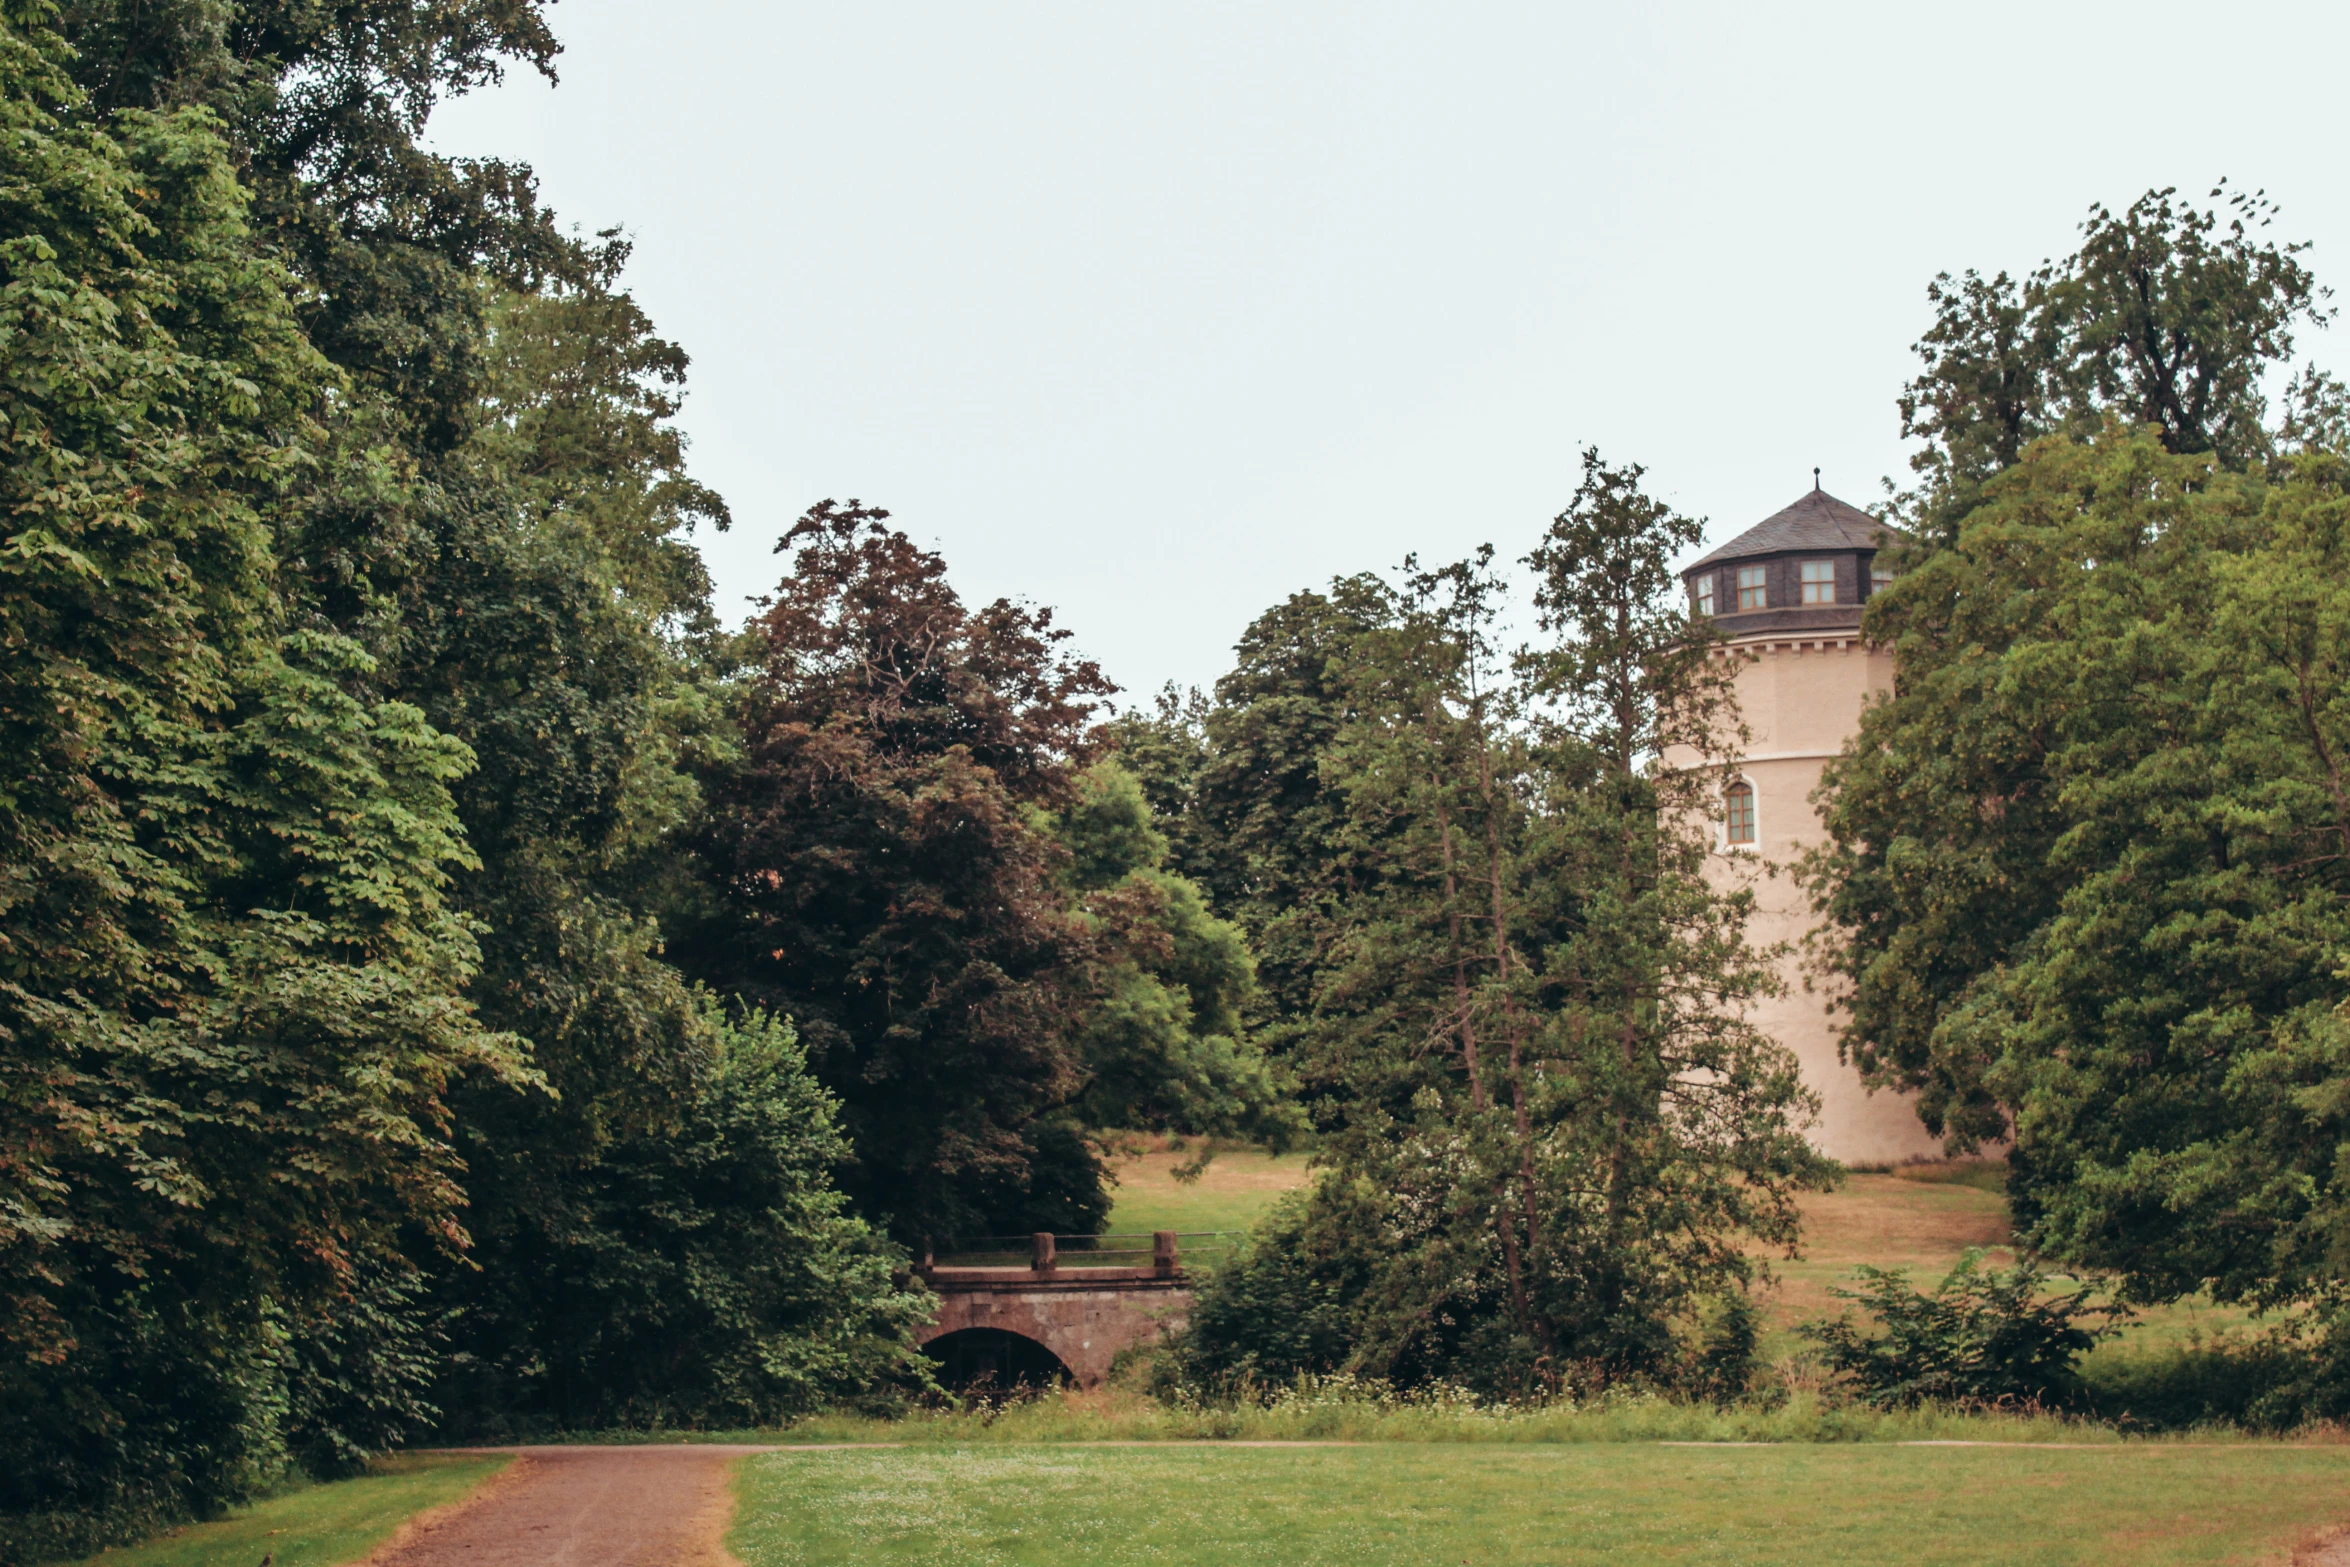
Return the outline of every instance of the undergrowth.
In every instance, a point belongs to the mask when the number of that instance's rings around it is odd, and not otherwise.
[[[802,1443],[982,1444],[1197,1441],[1493,1442],[1497,1443],[1678,1442],[1808,1443],[1885,1442],[2109,1443],[2148,1439],[2108,1424],[2031,1408],[1968,1408],[1944,1405],[1874,1410],[1827,1388],[1798,1386],[1775,1398],[1724,1407],[1647,1392],[1616,1391],[1583,1400],[1494,1402],[1454,1388],[1401,1392],[1378,1383],[1339,1376],[1311,1379],[1226,1402],[1163,1399],[1122,1388],[1042,1393],[1029,1398],[917,1409],[892,1417],[839,1413],[810,1416],[778,1431],[674,1434],[679,1440],[760,1440]],[[2335,1427],[2309,1427],[2295,1434],[2305,1439],[2338,1440],[2347,1435]],[[2205,1430],[2199,1435],[2238,1437],[2240,1432]]]

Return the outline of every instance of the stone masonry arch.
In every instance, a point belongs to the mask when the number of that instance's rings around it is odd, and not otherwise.
[[[918,1345],[971,1329],[1006,1332],[1038,1343],[1058,1358],[1081,1388],[1097,1386],[1106,1379],[1119,1352],[1150,1343],[1182,1327],[1192,1300],[1191,1284],[1179,1265],[1176,1234],[1154,1233],[1150,1267],[1062,1267],[1053,1234],[1034,1235],[1030,1267],[943,1267],[932,1264],[927,1247],[918,1274],[939,1299],[935,1318],[916,1335]]]
[[[1036,1341],[1060,1359],[1081,1387],[1097,1386],[1107,1377],[1117,1354],[1132,1346],[1156,1342],[1163,1333],[1180,1329],[1192,1295],[1187,1283],[1157,1281],[1096,1285],[1074,1282],[979,1284],[934,1277],[930,1285],[940,1300],[935,1321],[916,1335],[918,1345],[967,1329],[995,1329]]]

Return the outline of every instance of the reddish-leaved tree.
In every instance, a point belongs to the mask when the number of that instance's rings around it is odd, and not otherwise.
[[[679,955],[715,987],[793,1017],[825,1082],[841,1097],[857,1163],[845,1180],[863,1206],[905,1237],[1019,1228],[1092,1229],[1107,1209],[1099,1171],[1086,1144],[1056,1118],[1084,1085],[1072,1032],[1090,943],[1059,876],[1066,856],[1042,816],[1071,801],[1096,700],[1114,690],[1093,663],[1071,657],[1048,612],[1001,600],[972,609],[947,584],[945,562],[887,525],[885,510],[827,501],[808,511],[778,545],[793,552],[793,568],[752,628],[754,660],[741,697],[742,755],[714,779],[705,850],[723,901],[680,935]]]

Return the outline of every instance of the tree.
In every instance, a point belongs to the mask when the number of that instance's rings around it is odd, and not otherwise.
[[[2115,1273],[2129,1298],[2155,1302],[2198,1290],[2267,1307],[2339,1301],[2342,984],[2339,970],[2350,815],[2341,778],[2346,474],[2341,459],[2313,454],[2237,475],[2164,447],[2150,430],[2113,425],[2087,443],[2048,439],[1994,482],[1953,543],[1893,586],[1870,625],[1895,645],[1903,679],[1830,773],[1832,851],[1819,867],[1851,997],[1849,1038],[1878,1078],[1927,1084],[1930,1108],[1955,1145],[2012,1135],[2011,1193],[2027,1239],[2054,1257]]]
[[[2211,193],[2222,212],[2174,202],[2174,188],[2148,192],[2118,216],[2101,204],[2091,208],[2077,252],[2015,281],[2008,274],[1940,276],[1927,289],[1936,320],[1914,348],[1925,368],[1901,393],[1902,432],[1926,443],[1911,461],[1926,486],[1908,504],[1936,540],[1978,499],[1982,482],[2017,461],[2029,441],[2058,431],[2085,437],[2109,416],[2157,427],[2168,450],[2210,454],[2237,469],[2276,451],[2278,436],[2268,425],[2265,383],[2271,368],[2291,361],[2297,328],[2328,323],[2325,292],[2298,258],[2307,245],[2262,240],[2277,211],[2261,194],[2229,193],[2224,183]],[[2339,392],[2327,378],[2306,372],[2293,388],[2299,428],[2338,417]]]
[[[91,115],[202,104],[217,116],[239,164],[256,217],[256,242],[305,282],[304,327],[315,346],[350,373],[378,431],[419,452],[444,452],[465,438],[487,366],[482,320],[493,294],[477,286],[484,277],[513,289],[584,278],[582,247],[558,232],[552,215],[539,205],[529,169],[496,160],[445,159],[419,144],[437,102],[501,80],[510,61],[553,79],[558,48],[538,0],[470,0],[428,5],[409,0],[356,0],[330,6],[279,0],[71,0],[60,17]],[[396,573],[405,561],[397,515],[364,508],[335,518],[314,568]]]
[[[436,725],[467,738],[480,762],[458,801],[481,863],[462,889],[483,927],[483,1014],[530,1041],[536,1082],[469,1081],[455,1097],[474,1245],[466,1262],[439,1270],[431,1303],[449,1326],[434,1391],[443,1431],[496,1433],[580,1424],[770,1418],[802,1408],[808,1394],[751,1371],[865,1342],[839,1323],[902,1319],[881,1252],[845,1237],[855,1222],[788,1224],[754,1200],[763,1189],[821,1184],[837,1142],[831,1108],[797,1089],[746,1105],[727,1029],[664,956],[658,917],[693,873],[678,848],[702,810],[693,766],[728,753],[705,574],[688,538],[699,523],[726,524],[724,502],[691,479],[673,418],[687,363],[616,286],[625,248],[606,246],[588,283],[505,297],[492,311],[485,402],[472,437],[447,464],[435,571],[416,580],[403,629],[401,686],[422,693]],[[773,1282],[796,1269],[828,1280],[840,1321],[796,1319]],[[890,1362],[859,1350],[839,1365],[884,1377]],[[756,1251],[717,1242],[720,1232],[766,1237]],[[776,1119],[787,1108],[811,1118],[796,1128]]]
[[[298,1342],[303,1326],[413,1269],[410,1253],[462,1243],[444,1094],[460,1073],[518,1074],[515,1042],[480,1026],[461,996],[478,958],[450,881],[469,861],[448,790],[471,760],[409,705],[367,691],[376,662],[364,648],[293,613],[281,592],[274,525],[284,496],[327,445],[316,417],[339,380],[302,334],[284,270],[257,255],[228,152],[204,111],[124,113],[93,129],[44,6],[15,6],[0,27],[0,97],[10,209],[0,288],[7,333],[5,620],[0,705],[8,730],[0,859],[0,1271],[6,1275],[0,1433],[10,1553],[56,1554],[239,1496],[283,1466],[286,1440],[332,1448],[343,1420],[414,1389],[322,1386]]]
[[[847,1180],[862,1209],[906,1238],[1015,1228],[1091,1231],[1108,1208],[1097,1160],[1061,1117],[1085,1086],[1075,1010],[1089,942],[1063,885],[1068,856],[1041,816],[1074,804],[1094,700],[1112,689],[1093,664],[1069,658],[1049,614],[1002,601],[970,609],[947,584],[945,562],[887,526],[885,511],[827,502],[811,509],[782,540],[794,567],[753,627],[740,701],[741,757],[711,777],[712,815],[699,840],[717,897],[681,923],[678,951],[712,987],[794,1019],[821,1080],[839,1097],[854,1157]]]
[[[1727,659],[1717,654],[1711,624],[1691,617],[1671,561],[1697,544],[1701,526],[1645,494],[1639,465],[1613,469],[1587,449],[1578,493],[1531,555],[1540,625],[1552,640],[1525,657],[1532,693],[1547,706],[1544,743],[1553,796],[1543,855],[1546,885],[1574,891],[1569,940],[1548,950],[1538,978],[1554,1006],[1552,1061],[1537,1081],[1576,1140],[1558,1148],[1552,1268],[1560,1326],[1635,1370],[1663,1364],[1662,1327],[1702,1295],[1751,1277],[1745,1239],[1792,1247],[1799,1228],[1793,1193],[1824,1184],[1831,1169],[1801,1136],[1817,1108],[1790,1053],[1746,1021],[1752,1002],[1777,988],[1769,957],[1746,943],[1753,893],[1713,852],[1714,800],[1743,743]]]
[[[1330,953],[1320,973],[1310,1046],[1300,1053],[1331,1171],[1286,1223],[1287,1256],[1259,1249],[1210,1287],[1183,1355],[1208,1372],[1352,1369],[1407,1381],[1441,1378],[1522,1390],[1562,1376],[1676,1378],[1689,1368],[1678,1337],[1701,1297],[1748,1277],[1747,1239],[1792,1240],[1794,1191],[1826,1171],[1799,1135],[1810,1105],[1789,1055],[1742,1021],[1748,1003],[1775,983],[1766,960],[1743,943],[1749,895],[1718,883],[1704,807],[1736,730],[1726,712],[1728,669],[1684,611],[1668,562],[1696,528],[1640,493],[1640,469],[1612,470],[1587,453],[1582,488],[1531,556],[1540,624],[1551,639],[1504,663],[1494,642],[1504,591],[1488,552],[1432,571],[1409,566],[1385,624],[1351,639],[1345,722],[1322,762],[1321,779],[1341,808]]]
[[[1222,858],[1222,848],[1199,809],[1200,777],[1210,758],[1205,724],[1211,708],[1197,688],[1181,692],[1170,682],[1153,700],[1151,710],[1128,709],[1102,725],[1102,738],[1116,750],[1119,765],[1136,780],[1156,831],[1166,840],[1166,866],[1206,892]]]
[[[1281,1144],[1296,1128],[1295,1118],[1248,1035],[1244,1012],[1254,987],[1253,962],[1240,929],[1210,913],[1197,887],[1165,868],[1169,850],[1139,783],[1112,757],[1094,763],[1080,780],[1078,798],[1059,816],[1058,834],[1069,855],[1067,876],[1092,947],[1076,1039],[1086,1084],[1074,1107],[1084,1126],[1212,1136],[1256,1136]]]
[[[726,522],[724,503],[688,475],[675,415],[687,365],[618,284],[627,246],[560,235],[521,167],[436,157],[418,144],[433,104],[520,63],[550,74],[555,45],[536,0],[306,5],[74,0],[36,100],[56,123],[51,148],[131,149],[80,221],[117,249],[72,245],[95,343],[118,308],[130,367],[107,372],[153,430],[85,398],[56,454],[121,462],[136,500],[226,520],[158,534],[133,571],[86,549],[116,604],[92,613],[53,593],[57,647],[195,648],[148,669],[173,695],[122,728],[165,759],[125,764],[109,785],[161,894],[128,879],[138,939],[163,952],[195,929],[199,951],[121,970],[138,1011],[209,993],[283,1065],[309,1053],[376,1076],[375,1165],[330,1151],[284,1157],[320,1177],[233,1195],[312,1250],[309,1276],[220,1252],[239,1282],[238,1322],[171,1305],[122,1320],[122,1387],[216,1389],[234,1440],[188,1416],[119,1420],[99,1403],[72,1414],[117,1431],[177,1424],[219,1473],[182,1484],[159,1449],[105,1470],[146,1491],[158,1516],[226,1496],[282,1458],[279,1428],[310,1467],[328,1470],[438,1420],[477,1428],[582,1411],[686,1413],[803,1396],[709,1369],[738,1330],[771,1367],[851,1342],[843,1323],[893,1321],[888,1281],[836,1224],[769,1233],[805,1257],[700,1250],[687,1289],[648,1313],[618,1288],[555,1300],[599,1264],[657,1272],[685,1245],[621,1198],[664,1206],[734,1170],[743,1193],[830,1142],[829,1110],[796,1089],[761,1101],[813,1119],[787,1130],[746,1111],[728,1034],[662,956],[655,911],[691,879],[676,844],[699,808],[694,769],[727,746],[705,574],[684,532]],[[625,1385],[551,1398],[521,1370],[591,1358],[564,1332],[635,1347]],[[794,1318],[771,1278],[803,1263],[826,1273],[834,1313]],[[180,1219],[154,1206],[122,1220],[121,1246],[163,1247]],[[174,645],[118,611],[131,585],[162,605]],[[50,1431],[24,1450],[53,1456],[83,1438]],[[341,1180],[375,1193],[376,1209],[342,1207]],[[303,1091],[321,1117],[351,1111],[316,1085]],[[862,1349],[835,1364],[886,1374]],[[195,1375],[210,1354],[234,1374]]]
[[[1214,702],[1200,720],[1204,753],[1188,808],[1176,817],[1202,846],[1195,874],[1218,912],[1247,930],[1258,965],[1257,1030],[1276,1059],[1294,1052],[1309,1028],[1321,969],[1327,960],[1330,912],[1359,871],[1339,848],[1346,807],[1326,776],[1326,761],[1350,715],[1350,671],[1357,639],[1393,620],[1393,591],[1377,578],[1359,576],[1334,580],[1326,592],[1299,592],[1257,618],[1239,639],[1234,668],[1217,682]]]

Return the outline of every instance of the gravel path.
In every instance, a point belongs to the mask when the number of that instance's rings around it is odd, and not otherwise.
[[[734,1504],[725,1469],[735,1458],[764,1448],[710,1444],[522,1448],[514,1465],[456,1505],[416,1519],[368,1557],[363,1567],[740,1567],[722,1543]]]

